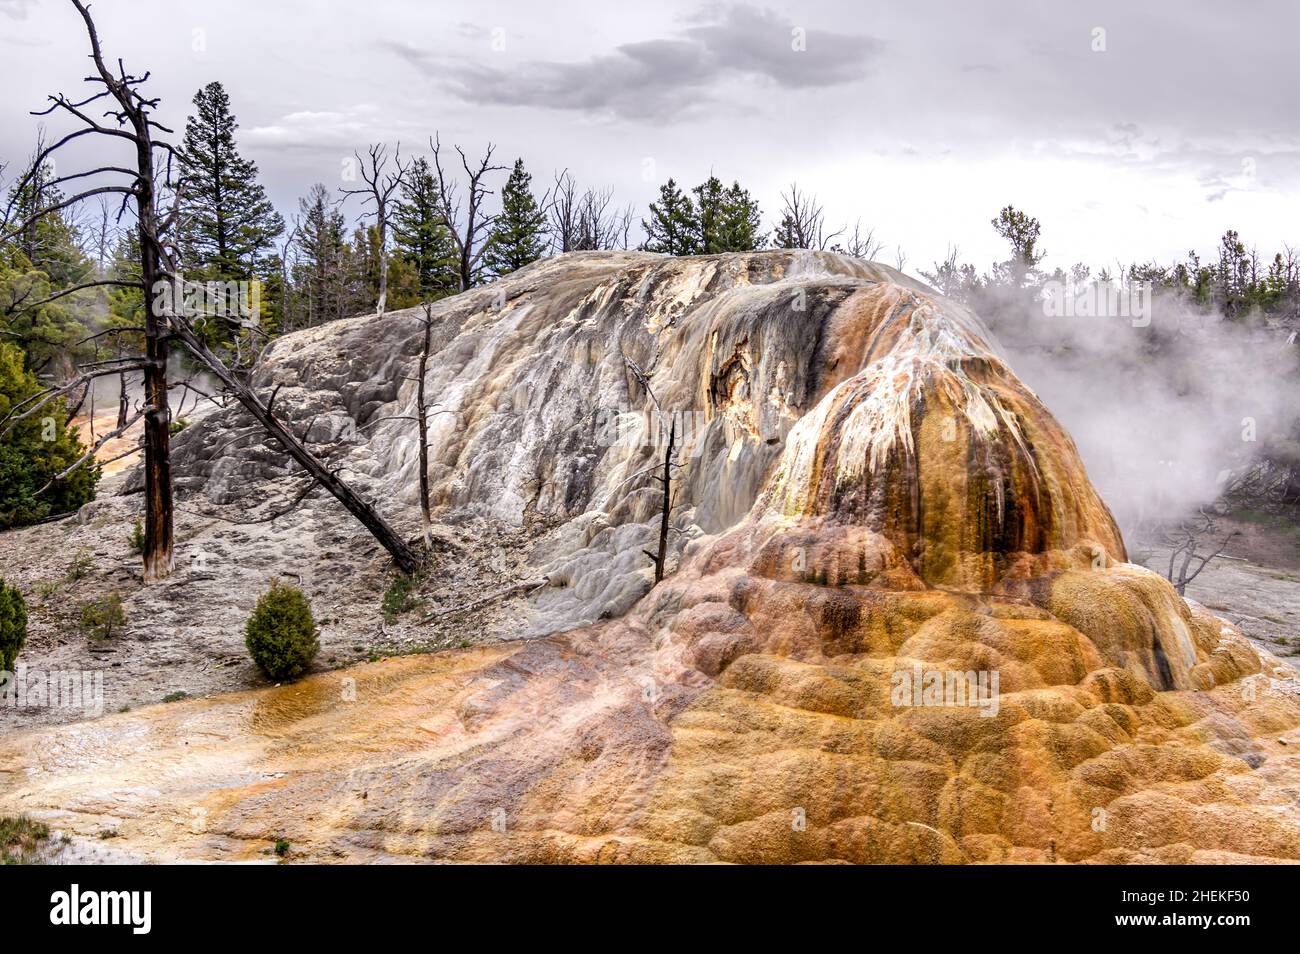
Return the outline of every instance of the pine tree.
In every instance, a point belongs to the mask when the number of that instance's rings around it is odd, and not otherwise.
[[[92,461],[59,480],[59,475],[80,458],[85,450],[77,435],[77,428],[69,425],[65,403],[59,398],[44,406],[40,415],[16,423],[0,441],[0,529],[29,523],[52,514],[62,514],[76,509],[92,498],[100,475],[99,465]],[[31,397],[42,392],[43,386],[24,365],[23,352],[17,347],[0,340],[0,419]]]
[[[234,137],[237,122],[229,107],[229,99],[220,82],[211,82],[196,94],[193,101],[197,112],[188,119],[184,139],[185,161],[182,168],[182,221],[181,238],[184,262],[191,273],[197,271],[211,278],[242,280],[252,278],[260,260],[284,229],[283,219],[275,210],[258,181],[256,164],[239,156]]]
[[[792,216],[786,215],[782,219],[773,233],[773,247],[783,249],[797,249],[801,247]]]
[[[416,290],[420,298],[434,298],[454,292],[458,286],[455,249],[438,202],[436,183],[427,160],[418,157],[411,164],[404,179],[399,200],[393,218],[395,246],[402,259],[414,268]]]
[[[734,180],[724,195],[722,223],[720,229],[722,251],[752,251],[762,247],[766,241],[766,234],[759,231],[761,224],[761,212],[757,201]]]
[[[699,223],[695,208],[690,198],[682,192],[671,177],[660,189],[659,202],[649,204],[650,220],[642,220],[642,226],[648,236],[642,248],[648,251],[665,253],[673,255],[689,255],[698,253]]]
[[[347,245],[344,216],[331,201],[329,192],[324,185],[318,183],[312,187],[307,197],[300,199],[300,221],[294,243],[296,259],[293,269],[296,297],[303,325],[313,326],[344,316],[347,302]]]
[[[695,196],[696,226],[695,247],[700,254],[714,254],[731,250],[724,247],[721,233],[725,216],[725,190],[720,180],[712,174],[706,181],[692,190]]]
[[[546,218],[531,191],[531,175],[526,172],[521,158],[516,161],[502,193],[502,211],[497,217],[485,251],[485,267],[491,275],[499,277],[514,271],[542,257],[547,245],[545,224]]]
[[[80,236],[69,209],[58,213],[45,215],[33,221],[13,239],[10,252],[18,252],[29,266],[43,273],[47,277],[52,288],[58,290],[85,281],[91,266],[80,246]],[[20,222],[33,218],[40,210],[57,205],[65,199],[65,194],[52,181],[55,177],[52,167],[44,162],[25,183],[17,182],[10,190],[7,204],[12,209],[11,220]]]
[[[1011,245],[1012,257],[998,267],[1012,286],[1022,288],[1034,275],[1045,254],[1036,247],[1041,231],[1040,222],[1009,205],[1001,210],[998,217],[991,221],[995,231]]]
[[[762,245],[766,237],[758,232],[761,220],[758,203],[736,182],[726,189],[715,175],[693,190],[696,197],[697,221],[696,248],[702,255],[754,250]]]

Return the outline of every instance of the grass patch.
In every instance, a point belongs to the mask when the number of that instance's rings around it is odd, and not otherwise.
[[[415,575],[402,573],[396,576],[385,591],[381,605],[382,612],[385,622],[392,623],[401,615],[419,607],[422,603],[418,596],[421,579]]]
[[[25,815],[0,817],[0,864],[35,864],[43,862],[43,848],[50,836],[50,831],[47,825],[31,819]]]
[[[86,551],[82,550],[77,552],[68,566],[65,573],[65,582],[74,583],[88,577],[94,568],[94,561],[92,555]]]

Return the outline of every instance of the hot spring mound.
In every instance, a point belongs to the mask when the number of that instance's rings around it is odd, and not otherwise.
[[[1127,563],[1121,537],[1063,429],[1003,362],[975,317],[888,270],[827,256],[783,254],[676,260],[626,255],[590,277],[565,321],[626,323],[663,362],[638,354],[668,392],[710,409],[719,446],[686,464],[681,486],[717,523],[680,536],[672,573],[624,614],[542,637],[319,674],[292,685],[157,707],[7,739],[0,748],[0,810],[50,813],[63,828],[88,837],[111,825],[124,851],[149,858],[250,858],[286,838],[295,857],[319,861],[406,858],[547,862],[1207,862],[1300,860],[1300,694],[1291,672],[1149,570]],[[733,520],[720,517],[729,465],[749,453],[758,477]],[[800,286],[834,286],[815,316],[796,306]],[[583,283],[561,263],[545,266],[569,292]],[[515,367],[529,358],[520,352],[495,354],[483,367]],[[676,303],[647,319],[644,301]]]

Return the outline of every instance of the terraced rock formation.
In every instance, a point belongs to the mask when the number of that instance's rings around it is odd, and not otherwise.
[[[439,305],[429,384],[439,403],[432,431],[432,472],[442,532],[465,539],[487,524],[521,528],[529,576],[548,581],[485,622],[487,646],[321,673],[294,685],[175,703],[0,742],[0,811],[46,812],[79,836],[113,826],[125,851],[152,858],[248,858],[284,837],[308,860],[1026,862],[1300,860],[1300,688],[1287,669],[1148,570],[1128,564],[1120,535],[1067,434],[1006,364],[976,317],[890,269],[829,254],[772,252],[676,260],[638,253],[587,253],[550,260]],[[280,340],[256,377],[284,416],[415,533],[414,314],[356,318]],[[177,439],[178,483],[219,503],[253,498],[289,470],[238,416],[210,416]],[[649,478],[664,454],[656,418],[628,360],[643,370],[661,408],[683,421],[668,579],[652,588],[645,550],[656,541],[660,487]],[[440,556],[438,573],[456,574],[455,551]]]

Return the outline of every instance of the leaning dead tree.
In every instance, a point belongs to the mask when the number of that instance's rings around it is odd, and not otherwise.
[[[489,144],[479,163],[473,167],[459,145],[454,146],[465,172],[467,184],[463,219],[461,215],[462,203],[454,176],[445,170],[442,161],[440,141],[436,133],[430,142],[434,162],[436,199],[440,214],[455,246],[459,287],[463,291],[473,286],[479,275],[488,237],[495,222],[495,217],[484,213],[482,207],[485,197],[494,193],[486,187],[485,177],[491,172],[505,170],[504,166],[490,163],[496,146]]]
[[[77,102],[59,94],[50,97],[52,105],[37,116],[65,110],[84,125],[40,151],[33,165],[41,169],[58,148],[88,135],[128,141],[135,155],[132,167],[107,165],[49,180],[45,187],[100,176],[125,177],[125,181],[111,181],[41,207],[24,221],[3,225],[2,242],[39,220],[97,195],[121,195],[120,216],[134,199],[140,248],[139,279],[101,279],[64,290],[31,307],[93,286],[114,285],[138,288],[144,296],[144,355],[111,359],[86,366],[72,380],[46,389],[12,408],[0,424],[0,438],[17,422],[38,413],[43,407],[100,376],[140,371],[144,382],[144,434],[145,508],[144,577],[147,583],[166,578],[173,571],[173,504],[169,438],[170,412],[167,377],[170,342],[178,339],[309,475],[313,483],[324,487],[371,532],[404,571],[414,571],[420,562],[417,552],[375,510],[321,461],[272,412],[271,407],[213,353],[191,323],[186,311],[174,232],[179,218],[179,200],[173,176],[183,157],[176,147],[154,138],[154,131],[172,132],[151,118],[159,100],[146,98],[138,89],[148,78],[127,73],[120,59],[115,73],[106,64],[95,25],[84,2],[70,0],[82,17],[89,39],[95,72],[85,80],[98,90]],[[85,111],[91,104],[103,101],[110,107],[102,116],[114,120],[116,125],[102,123]],[[170,192],[172,206],[165,212],[160,211],[162,195]]]
[[[308,449],[305,445],[286,425],[273,415],[271,407],[220,361],[185,317],[178,314],[172,316],[171,324],[175,334],[200,361],[213,373],[244,408],[286,451],[306,472],[314,482],[327,490],[383,545],[404,572],[413,572],[419,568],[421,561],[416,550],[387,523],[371,504],[363,499]]]
[[[379,287],[376,314],[383,316],[386,308],[388,276],[387,235],[390,209],[395,193],[404,183],[408,167],[402,163],[399,142],[393,156],[395,172],[386,172],[389,158],[386,144],[374,144],[368,147],[367,160],[354,153],[366,188],[340,189],[344,196],[359,195],[364,197],[363,202],[372,205],[375,218],[379,256]]]

